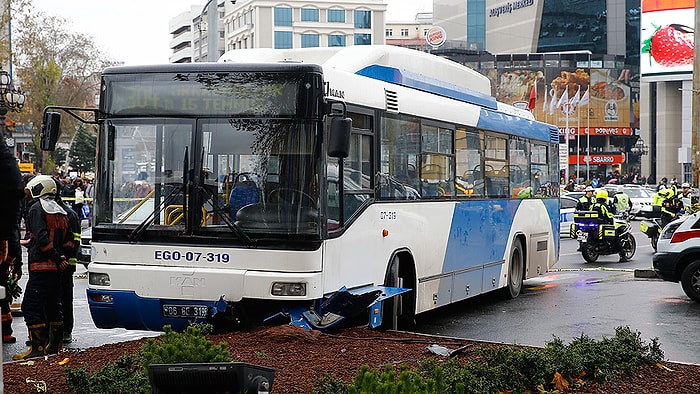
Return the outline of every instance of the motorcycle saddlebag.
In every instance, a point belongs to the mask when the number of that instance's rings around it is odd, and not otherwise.
[[[615,237],[616,231],[614,225],[608,224],[604,224],[599,227],[599,237],[602,239],[607,238],[605,239],[613,238]]]

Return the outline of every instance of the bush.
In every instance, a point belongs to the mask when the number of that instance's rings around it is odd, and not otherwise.
[[[604,338],[598,342],[584,335],[575,339],[567,346],[557,336],[542,349],[523,347],[511,345],[478,347],[473,350],[478,360],[464,361],[454,358],[442,359],[432,358],[422,361],[417,371],[410,371],[402,365],[398,376],[390,366],[381,373],[364,365],[344,392],[337,380],[321,380],[313,394],[414,393],[485,393],[508,392],[514,393],[564,391],[570,383],[580,386],[588,381],[600,382],[613,379],[630,372],[640,365],[657,363],[663,360],[663,355],[656,337],[648,345],[642,341],[640,333],[631,331],[628,327],[617,327],[613,338]]]
[[[77,394],[120,394],[124,393],[147,394],[152,392],[148,375],[148,364],[227,362],[232,360],[224,342],[217,345],[206,339],[202,332],[207,327],[190,326],[182,333],[174,332],[170,326],[165,326],[163,335],[156,338],[149,338],[145,344],[134,354],[128,354],[120,357],[115,363],[111,363],[98,370],[76,369],[66,368],[66,377],[67,385]]]

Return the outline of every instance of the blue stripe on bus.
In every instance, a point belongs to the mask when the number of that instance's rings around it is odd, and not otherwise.
[[[183,331],[189,324],[189,320],[205,322],[205,319],[183,318],[173,318],[163,316],[162,304],[187,305],[203,305],[211,309],[216,307],[216,302],[209,301],[175,300],[163,302],[159,299],[139,297],[134,291],[104,290],[87,289],[87,297],[92,320],[97,328],[121,328],[139,330],[162,331],[164,325],[169,325],[176,331]],[[103,295],[112,296],[113,302],[99,302],[93,301],[93,297],[97,298]]]
[[[477,124],[477,128],[508,133],[524,137],[546,141],[550,141],[551,137],[550,125],[543,123],[511,115],[482,108],[480,114]]]
[[[467,267],[476,267],[502,260],[508,243],[508,239],[515,214],[523,200],[515,199],[513,200],[486,200],[464,201],[456,204],[451,226],[443,268],[443,273],[459,271]],[[551,223],[551,230],[555,240],[555,248],[558,248],[559,230],[559,199],[542,199]]]
[[[363,68],[355,73],[359,75],[431,93],[488,108],[497,110],[497,103],[495,98],[472,90],[461,87],[439,80],[427,77],[423,75],[382,65],[373,65]]]

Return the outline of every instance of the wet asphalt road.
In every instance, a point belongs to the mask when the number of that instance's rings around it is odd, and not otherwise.
[[[603,256],[596,264],[587,264],[576,250],[577,243],[573,240],[562,238],[560,260],[548,275],[526,281],[524,293],[516,299],[504,301],[493,295],[480,296],[420,317],[416,331],[426,333],[503,343],[543,346],[557,336],[567,343],[583,334],[595,339],[614,336],[616,327],[627,326],[640,333],[645,342],[657,336],[666,357],[670,361],[700,364],[700,343],[697,339],[697,329],[700,325],[700,304],[692,301],[683,293],[680,284],[661,281],[657,279],[635,279],[634,269],[650,269],[653,250],[645,236],[638,231],[639,222],[632,222],[637,243],[637,252],[631,262],[617,263],[617,256]],[[85,292],[87,282],[85,267],[79,266],[75,277],[74,302],[76,322],[73,342],[66,347],[81,349],[156,335],[159,333],[118,329],[103,330],[95,328],[89,314]],[[16,316],[13,325],[18,343],[3,345],[3,361],[11,360],[12,354],[24,351],[27,333],[22,316]],[[21,283],[24,288],[26,273]]]
[[[644,342],[657,337],[666,358],[671,361],[700,364],[700,343],[697,329],[700,325],[700,305],[686,297],[679,283],[665,282],[658,279],[635,278],[634,269],[651,269],[653,250],[646,236],[639,231],[639,222],[632,223],[638,250],[630,263],[618,263],[618,256],[603,256],[594,264],[586,263],[577,250],[576,240],[561,238],[560,260],[548,275],[526,281],[524,293],[516,299],[504,301],[495,296],[485,295],[422,317],[416,331],[428,333],[502,343],[543,346],[555,336],[567,343],[583,334],[594,339],[615,336],[615,327],[626,326],[640,333]]]

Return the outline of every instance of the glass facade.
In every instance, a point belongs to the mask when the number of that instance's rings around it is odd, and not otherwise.
[[[301,37],[301,47],[304,48],[315,47],[319,47],[319,35],[317,34],[302,34]]]
[[[485,48],[486,44],[486,37],[485,33],[486,29],[486,15],[485,0],[471,0],[467,2],[467,41],[471,43],[478,43],[480,48]]]
[[[293,36],[292,32],[276,31],[274,33],[274,47],[277,49],[289,49],[293,47]]]
[[[328,46],[331,47],[342,47],[346,46],[346,39],[345,35],[329,35],[328,38]]]
[[[302,8],[301,11],[301,21],[309,21],[318,22],[319,20],[319,11],[318,9],[308,8]]]
[[[369,29],[371,28],[371,11],[359,10],[354,10],[354,28]]]
[[[339,9],[329,9],[327,12],[327,16],[328,22],[337,23],[345,23],[345,10]]]
[[[292,9],[284,7],[274,7],[274,26],[292,26]]]
[[[371,39],[371,34],[354,34],[354,44],[357,45],[370,45],[372,44]]]

